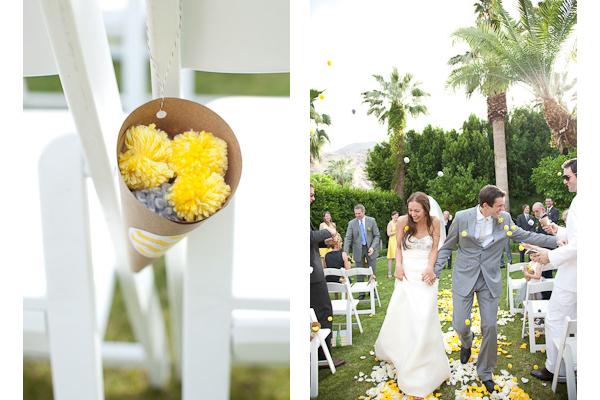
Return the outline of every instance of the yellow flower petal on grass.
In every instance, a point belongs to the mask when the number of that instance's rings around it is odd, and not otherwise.
[[[535,370],[539,369],[539,367],[537,364],[533,366],[534,371]]]
[[[133,190],[147,189],[159,186],[167,181],[174,176],[174,172],[170,167],[168,163],[172,153],[171,142],[167,134],[159,129],[156,129],[156,124],[150,124],[149,126],[141,125],[130,127],[125,134],[125,150],[119,155],[118,159],[119,169],[126,185]]]
[[[206,131],[198,132],[191,130],[178,135],[174,137],[172,147],[173,151],[172,156],[170,161],[170,165],[177,175],[194,171],[202,167],[208,168],[209,171],[224,175],[227,170],[228,165],[227,154],[227,143],[223,140]]]
[[[230,187],[225,182],[223,177],[217,173],[210,173],[207,169],[203,169],[196,173],[178,176],[167,195],[167,199],[174,209],[178,216],[188,222],[199,221],[212,215],[222,207],[231,191]]]
[[[513,367],[511,363],[508,363],[507,367],[508,369],[512,369],[512,367]]]
[[[526,349],[527,347],[527,343],[523,343],[520,345],[520,349]]]

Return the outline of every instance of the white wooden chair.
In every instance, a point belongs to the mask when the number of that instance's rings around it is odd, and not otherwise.
[[[356,310],[358,300],[352,297],[348,281],[347,280],[343,283],[337,283],[327,282],[328,291],[330,294],[339,293],[342,295],[342,299],[336,300],[331,300],[332,305],[333,315],[344,315],[346,318],[345,329],[348,345],[352,345],[352,334],[353,324],[352,319],[353,313],[361,335],[363,330],[359,315]],[[341,330],[336,334],[341,335]]]
[[[552,388],[553,392],[556,392],[560,368],[564,362],[565,367],[568,398],[570,400],[576,400],[577,396],[576,381],[575,371],[577,370],[577,341],[576,337],[577,331],[577,320],[572,320],[567,316],[565,318],[566,324],[563,336],[559,339],[555,339],[554,344],[557,346],[558,350],[555,366],[555,371],[552,383]]]
[[[350,299],[352,299],[352,311],[355,316],[358,325],[361,333],[363,333],[362,326],[360,322],[359,315],[359,311],[357,307],[359,300],[353,299],[349,278],[347,274],[348,270],[341,268],[324,268],[324,273],[325,277],[330,276],[336,276],[342,278],[339,282],[347,286],[350,292]],[[336,299],[332,300],[332,306],[334,301],[337,301],[338,309],[342,310],[341,301],[345,301],[348,297],[346,293],[341,293],[341,300]]]
[[[116,159],[110,158],[106,148],[113,150],[117,131],[123,115],[101,13],[96,2],[91,0],[43,2],[28,0],[24,10],[25,40],[24,71],[26,76],[50,75],[58,72],[79,140],[59,139],[48,147],[40,161],[40,191],[42,210],[44,256],[39,258],[45,266],[45,276],[38,270],[36,275],[37,289],[24,297],[24,356],[29,357],[49,357],[51,362],[54,396],[57,400],[86,398],[92,400],[103,398],[102,361],[107,365],[146,368],[152,386],[162,386],[170,377],[169,357],[163,320],[152,270],[134,276],[128,264],[114,175]],[[119,279],[130,323],[137,343],[102,343],[115,277]],[[90,239],[85,175],[91,176],[100,207],[92,206],[93,217],[103,217],[106,223],[108,243],[95,233]],[[53,133],[43,121],[29,115],[28,128],[44,134],[37,137],[45,143]],[[101,224],[93,222],[92,232]],[[114,261],[109,255],[114,248]],[[34,124],[42,126],[37,131]]]
[[[541,323],[536,325],[535,320],[538,319],[545,319],[547,311],[549,300],[536,300],[530,298],[535,294],[552,290],[554,281],[553,279],[545,279],[547,280],[536,282],[528,282],[527,285],[526,294],[524,302],[524,310],[522,328],[522,338],[524,338],[528,328],[530,351],[532,353],[545,348],[545,343],[536,343],[536,329],[543,329],[545,324]]]
[[[336,370],[332,359],[325,341],[326,337],[331,333],[331,330],[327,328],[321,328],[311,337],[310,346],[310,397],[314,398],[318,396],[318,374],[319,366],[321,363],[318,359],[318,349],[321,347],[326,358],[326,362],[332,373],[335,374]],[[318,322],[316,315],[312,307],[310,310],[310,322]]]
[[[519,313],[523,313],[523,307],[516,307],[514,296],[514,291],[519,290],[525,282],[525,278],[512,278],[510,274],[517,271],[522,271],[523,267],[527,264],[526,262],[514,264],[508,263],[506,269],[507,304],[508,307],[511,314]]]
[[[349,278],[361,276],[366,280],[351,282],[351,293],[369,293],[370,299],[370,308],[358,310],[359,314],[376,314],[375,299],[376,297],[379,307],[381,307],[377,285],[376,277],[371,267],[366,268],[351,268],[345,272]]]
[[[331,332],[331,329],[327,328],[322,328],[314,335],[313,340],[318,340],[318,346],[321,347],[326,358],[327,359],[323,361],[319,361],[319,366],[324,365],[328,366],[332,374],[335,374],[336,370],[334,363],[328,348],[325,341],[327,337]],[[310,322],[318,322],[314,309],[310,308]]]
[[[235,197],[227,207],[211,218],[166,254],[169,301],[174,322],[172,326],[175,352],[176,370],[182,379],[182,396],[184,400],[202,398],[229,398],[230,366],[236,355],[231,346],[232,327],[236,327],[232,312],[236,307],[248,308],[251,303],[232,297],[233,248],[238,245],[231,240],[248,225],[241,213],[236,213],[237,206]],[[179,69],[242,73],[289,72],[289,1],[263,0],[256,2],[244,2],[225,0],[216,2],[183,0],[181,43],[171,58],[178,26],[179,10],[178,1],[147,0],[147,17],[149,22],[150,46],[156,64],[152,66],[152,88],[153,98],[159,97],[160,82],[156,80],[155,66],[164,74],[170,64],[170,71],[165,84],[164,96],[181,97]],[[263,150],[270,142],[267,134],[258,139],[249,125],[261,123],[259,130],[263,133],[264,119],[247,111],[257,102],[251,97],[228,116],[219,110],[219,104],[225,108],[225,101],[217,101],[208,106],[220,114],[232,127],[237,136],[244,155],[244,169],[236,197],[242,199],[246,190],[242,187],[261,173],[249,172],[246,155],[257,149]],[[259,333],[265,330],[260,320],[255,320],[254,327]],[[242,117],[239,123],[243,130],[231,122],[232,117]],[[269,301],[255,301],[270,311]],[[249,195],[244,202],[251,202]],[[211,275],[210,283],[205,279]],[[177,256],[170,253],[181,252]],[[213,329],[205,329],[210,324]],[[289,301],[284,305],[289,308]]]

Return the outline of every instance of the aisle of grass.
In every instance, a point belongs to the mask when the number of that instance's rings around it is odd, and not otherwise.
[[[231,398],[242,400],[278,400],[289,399],[289,368],[285,366],[264,367],[242,366],[233,366],[231,373]],[[111,368],[104,368],[104,379],[105,399],[110,400],[177,400],[181,398],[180,382],[173,377],[165,389],[150,389],[145,371],[139,370],[127,370]],[[49,362],[37,362],[26,361],[23,368],[23,400],[48,400],[53,398],[52,389],[51,372]],[[107,330],[107,340],[132,341],[133,337],[125,312],[123,300],[119,289],[117,289]],[[168,309],[164,261],[162,258],[155,267],[156,282],[167,327],[170,335],[170,318]],[[212,361],[206,360],[207,364]]]
[[[358,382],[353,378],[361,372],[370,375],[373,366],[377,364],[369,352],[374,350],[373,346],[377,337],[385,316],[386,309],[393,290],[393,279],[387,279],[387,260],[379,259],[377,265],[377,275],[382,307],[377,309],[376,316],[361,315],[361,321],[365,332],[360,334],[356,326],[353,332],[353,345],[340,348],[334,347],[332,353],[334,358],[340,358],[345,360],[346,364],[338,369],[334,376],[327,370],[319,370],[319,399],[327,400],[350,399],[356,399],[360,396],[364,396],[366,391],[375,385],[369,382]],[[541,382],[529,375],[534,364],[543,367],[545,360],[545,354],[538,352],[531,354],[528,349],[520,349],[520,344],[526,342],[527,338],[521,340],[521,319],[519,314],[513,322],[509,323],[505,326],[499,326],[498,332],[507,336],[507,341],[512,344],[503,348],[513,357],[499,356],[495,373],[499,373],[501,369],[506,369],[510,362],[513,368],[508,371],[518,378],[520,387],[528,393],[532,399],[566,399],[566,388],[564,384],[559,384],[558,395],[553,394],[550,383],[543,387]],[[449,386],[444,383],[440,389],[442,399],[455,399],[454,392],[459,386]],[[451,289],[451,270],[445,269],[442,274],[440,281],[440,289]],[[500,302],[500,308],[507,309],[505,291],[505,287]],[[445,332],[452,324],[446,323],[441,326]],[[336,315],[334,322],[343,322],[343,318]],[[459,356],[458,352],[448,355],[456,360]],[[521,377],[529,379],[527,383],[520,382]],[[502,272],[504,282],[505,268]],[[518,260],[517,253],[514,259]]]

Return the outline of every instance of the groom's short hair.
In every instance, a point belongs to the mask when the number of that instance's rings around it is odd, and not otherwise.
[[[562,165],[562,167],[563,169],[570,168],[572,172],[576,175],[577,175],[577,158],[576,158],[565,161]]]
[[[482,206],[487,203],[491,208],[495,202],[496,198],[505,197],[506,193],[504,191],[493,185],[486,185],[480,190],[479,195],[479,205]]]

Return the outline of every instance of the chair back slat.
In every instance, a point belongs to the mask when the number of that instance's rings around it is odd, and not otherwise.
[[[518,271],[522,271],[523,267],[528,263],[524,262],[521,262],[523,263],[518,263],[514,264],[508,263],[507,268],[507,274]]]
[[[548,291],[552,291],[553,289],[554,279],[547,279],[542,281],[536,282],[530,282],[532,281],[527,282],[527,295],[531,295],[537,293]]]
[[[350,269],[346,271],[346,273],[348,277],[357,276],[366,276],[370,277],[374,274],[373,271],[371,267],[365,268],[359,267],[361,268],[358,267],[354,268],[350,268]]]
[[[345,277],[346,275],[346,271],[345,269],[331,268],[325,268],[323,269],[325,277],[326,276],[338,276]]]

